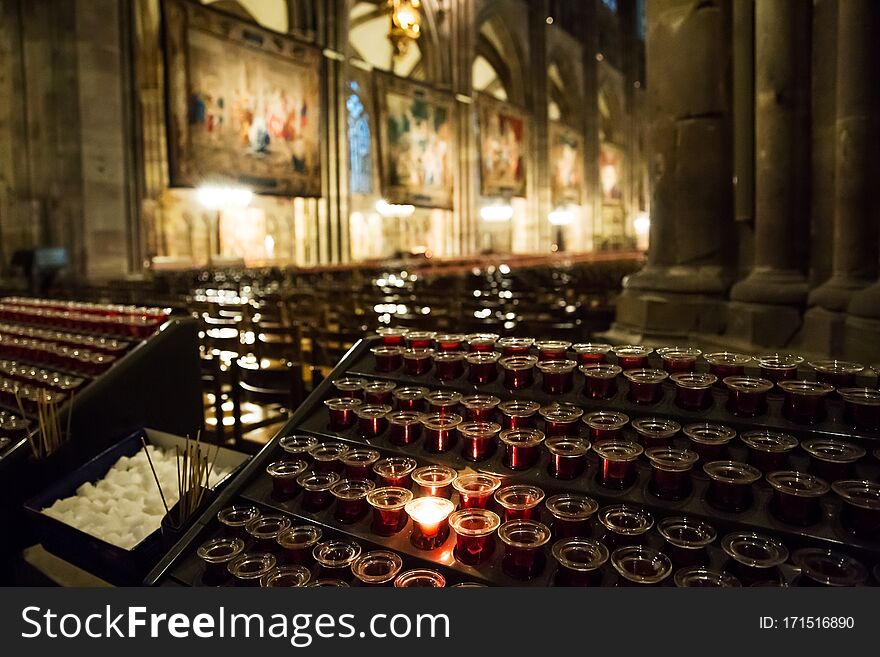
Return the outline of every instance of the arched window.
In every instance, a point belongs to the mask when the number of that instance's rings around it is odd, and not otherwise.
[[[359,194],[368,195],[373,193],[373,180],[371,136],[369,116],[361,96],[361,87],[357,81],[350,81],[348,87],[349,91],[346,101],[346,105],[348,112],[348,129],[350,172],[350,190],[352,194]]]

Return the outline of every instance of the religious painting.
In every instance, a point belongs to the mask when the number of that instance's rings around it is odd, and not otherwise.
[[[172,185],[193,186],[206,182],[226,181],[247,186],[256,192],[296,197],[321,195],[321,74],[323,62],[321,50],[185,0],[170,0],[164,4],[170,163]]]
[[[604,142],[600,144],[600,179],[604,203],[620,203],[622,198],[623,154],[622,149],[610,143]]]
[[[581,204],[583,180],[583,138],[579,132],[558,122],[550,122],[549,129],[551,180],[553,203],[557,206],[572,204]]]
[[[379,116],[383,195],[389,203],[448,209],[453,207],[453,175],[455,164],[455,125],[454,121],[455,101],[451,94],[443,93],[426,86],[377,72],[376,77],[380,109]]]
[[[527,115],[521,109],[481,93],[477,101],[480,134],[481,180],[481,191],[484,196],[526,196]]]

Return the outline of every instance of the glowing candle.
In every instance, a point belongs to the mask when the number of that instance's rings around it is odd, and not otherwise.
[[[405,509],[413,524],[410,540],[414,547],[424,550],[432,550],[441,546],[449,536],[449,529],[448,518],[456,506],[449,500],[444,498],[430,497],[424,497],[413,500],[405,505]]]

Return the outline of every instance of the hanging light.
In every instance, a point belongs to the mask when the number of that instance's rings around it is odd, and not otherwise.
[[[513,207],[509,203],[497,202],[482,207],[480,210],[480,216],[483,221],[490,223],[501,223],[510,221],[514,213]]]
[[[399,57],[405,54],[411,42],[417,41],[421,34],[421,0],[388,0],[391,24],[390,30],[388,35],[394,49],[394,56]]]
[[[221,210],[233,208],[243,208],[248,206],[252,202],[253,194],[251,190],[240,187],[226,186],[206,185],[196,189],[196,195],[199,202],[202,206],[209,210]]]
[[[557,207],[548,214],[548,220],[551,225],[558,226],[567,226],[572,224],[574,220],[574,213],[572,209],[567,206]]]

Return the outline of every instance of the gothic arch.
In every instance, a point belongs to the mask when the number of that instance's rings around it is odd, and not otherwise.
[[[485,7],[477,16],[474,59],[481,56],[494,68],[510,102],[525,107],[529,96],[525,82],[528,76],[529,66],[524,47],[516,33],[510,29],[510,21],[504,16],[500,6],[495,2]]]

